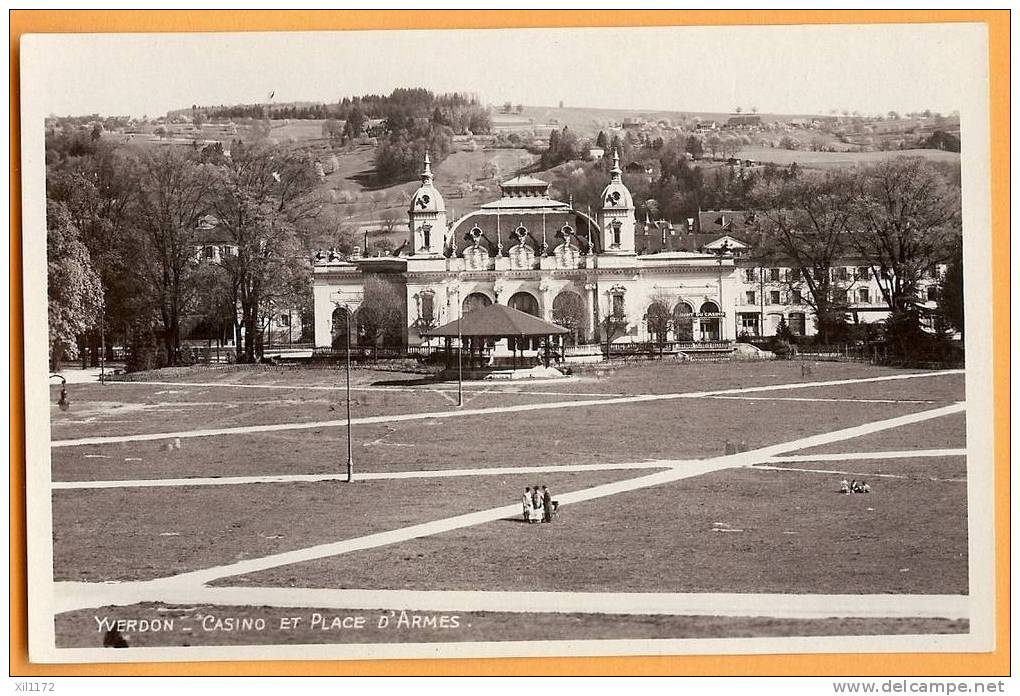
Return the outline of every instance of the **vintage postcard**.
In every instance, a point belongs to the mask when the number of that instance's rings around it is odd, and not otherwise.
[[[984,23],[23,35],[21,60],[29,648],[33,663],[425,657],[984,652],[995,649],[988,39]]]

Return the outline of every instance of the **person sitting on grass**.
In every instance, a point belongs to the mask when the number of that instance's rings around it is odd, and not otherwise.
[[[850,494],[851,491],[849,483],[846,479],[842,479],[840,486],[840,492],[846,495]]]
[[[871,489],[870,485],[865,481],[862,481],[860,488],[861,488],[860,492],[863,493],[870,493]]]

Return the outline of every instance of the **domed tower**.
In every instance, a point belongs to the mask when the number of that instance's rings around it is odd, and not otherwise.
[[[410,255],[442,255],[447,227],[447,215],[443,198],[434,185],[429,154],[426,152],[424,158],[424,168],[421,175],[421,187],[411,196],[408,214],[409,229],[408,246]]]
[[[597,221],[603,235],[603,249],[608,253],[633,254],[635,250],[635,230],[634,207],[632,195],[623,182],[618,151],[614,150],[611,180],[602,193],[602,204],[597,216]]]

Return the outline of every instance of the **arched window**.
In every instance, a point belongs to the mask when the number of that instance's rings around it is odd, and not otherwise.
[[[612,245],[615,247],[621,247],[621,230],[622,224],[618,221],[611,224],[612,232],[612,238],[613,240]]]
[[[693,308],[688,302],[682,301],[678,302],[673,311],[675,317],[686,316],[692,315],[694,312]]]
[[[474,310],[483,308],[491,305],[492,301],[485,293],[476,292],[470,294],[465,297],[462,303],[462,311],[466,313]]]
[[[524,312],[533,316],[539,316],[539,305],[538,301],[534,296],[527,292],[518,292],[511,296],[508,302],[508,306],[519,311]]]
[[[431,224],[426,223],[421,226],[423,242],[423,248],[427,249],[430,248],[430,242]]]

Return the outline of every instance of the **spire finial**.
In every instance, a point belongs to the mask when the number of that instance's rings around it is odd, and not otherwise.
[[[613,166],[610,172],[612,176],[612,180],[616,181],[620,180],[622,173],[620,166],[620,159],[618,149],[614,148],[613,161]]]
[[[426,149],[424,156],[424,168],[421,175],[422,182],[427,183],[431,182],[433,178],[433,174],[431,168],[431,160],[428,152]]]

